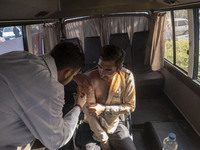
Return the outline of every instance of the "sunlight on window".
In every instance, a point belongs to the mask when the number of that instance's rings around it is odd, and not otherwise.
[[[174,18],[175,32],[176,44],[176,65],[183,69],[184,71],[188,72],[189,60],[189,53],[188,55],[189,47],[189,34],[188,30],[189,30],[188,18],[188,14],[187,10],[177,10],[175,11],[174,12]]]
[[[174,60],[173,55],[173,35],[171,19],[171,14],[168,10],[167,14],[166,23],[166,30],[165,35],[166,39],[165,46],[165,53],[164,58],[171,62],[172,64],[173,62],[173,58]]]

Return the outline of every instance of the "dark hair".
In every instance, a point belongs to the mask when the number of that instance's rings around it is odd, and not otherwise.
[[[81,53],[79,48],[75,45],[73,43],[61,42],[54,47],[50,53],[50,55],[54,58],[57,68],[57,70],[61,70],[67,68],[71,68],[75,70],[80,68],[84,66],[85,58],[83,53]]]
[[[119,47],[114,45],[106,45],[101,49],[100,54],[100,59],[102,59],[104,61],[115,61],[115,64],[117,68],[121,66],[122,65],[123,65],[125,57],[125,51]]]

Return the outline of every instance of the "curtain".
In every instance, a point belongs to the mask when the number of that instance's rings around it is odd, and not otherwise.
[[[64,38],[68,39],[77,37],[80,41],[81,46],[83,47],[83,42],[82,42],[84,39],[83,25],[83,21],[73,21],[75,22],[70,22],[65,24],[65,28],[63,29],[65,29],[65,33],[66,37]]]
[[[101,38],[101,25],[100,21],[101,19],[97,17],[98,18],[92,18],[86,19],[70,22],[66,22],[65,25],[65,33],[66,37],[64,38],[68,39],[78,37],[78,38],[80,41],[81,46],[84,47],[84,39],[85,37],[100,36]]]
[[[110,34],[119,33],[128,33],[130,41],[130,45],[132,43],[132,39],[134,32],[144,31],[148,30],[148,20],[147,16],[141,15],[130,15],[126,16],[120,15],[122,16],[112,16],[104,17],[102,20],[103,33],[104,41],[103,40],[104,45],[109,44],[109,38]]]
[[[100,36],[102,46],[103,46],[109,43],[109,38],[110,34],[117,33],[128,33],[130,41],[131,44],[132,42],[132,37],[134,32],[148,30],[148,19],[147,15],[119,15],[115,16],[102,16],[93,18],[89,18],[80,20],[66,22],[65,24],[65,28],[66,38],[73,38],[78,37],[83,48],[84,46],[84,37]]]
[[[148,15],[137,15],[139,14],[128,15],[102,16],[93,18],[89,18],[72,21],[65,22],[64,27],[64,34],[67,39],[78,37],[80,41],[81,46],[84,47],[84,37],[100,36],[102,46],[103,46],[109,43],[109,38],[110,34],[117,33],[128,33],[131,45],[134,32],[145,31],[149,30],[149,35],[146,52],[145,61],[145,65],[151,65],[151,69],[155,71],[161,69],[164,65],[165,33],[166,13],[156,13],[151,15],[149,23]],[[45,25],[43,28],[44,43],[45,53],[49,52],[59,41],[60,33],[60,28],[61,28],[60,24],[55,24],[53,25]]]
[[[145,63],[146,65],[150,65],[153,71],[160,70],[164,65],[164,57],[165,43],[165,39],[166,21],[166,14],[164,13],[158,13],[156,14],[152,14],[151,16],[150,23],[149,36],[147,46],[145,59]]]
[[[57,24],[45,24],[42,29],[43,36],[44,42],[44,51],[45,53],[49,53],[58,42],[59,44],[60,38],[60,30],[61,26],[60,23],[55,23]]]

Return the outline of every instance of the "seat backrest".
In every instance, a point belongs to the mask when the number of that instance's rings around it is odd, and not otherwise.
[[[133,66],[139,66],[144,65],[145,55],[147,44],[149,32],[147,31],[142,31],[138,32],[136,32],[133,34],[132,45],[132,49],[131,47],[133,54]]]
[[[66,39],[62,39],[61,42],[67,42],[72,43],[78,46],[82,54],[83,52],[83,50],[79,40],[76,36],[75,38]]]
[[[125,50],[126,54],[125,60],[124,63],[125,67],[131,69],[132,67],[132,55],[130,41],[128,35],[128,33],[119,33],[117,34],[111,34],[109,38],[109,43],[110,45],[114,45],[118,46],[123,49]]]
[[[85,67],[86,65],[85,71],[87,71],[87,70],[92,68],[96,66],[98,62],[99,58],[99,54],[101,47],[101,45],[100,36],[96,36],[92,37],[85,37],[84,41],[84,45],[85,61]]]

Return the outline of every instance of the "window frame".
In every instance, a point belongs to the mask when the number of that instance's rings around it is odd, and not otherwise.
[[[175,24],[174,11],[177,11],[175,10],[169,10],[169,11],[171,15],[172,30],[173,56],[173,62],[170,61],[165,58],[165,62],[166,60],[169,64],[170,63],[187,76],[193,80],[195,80],[195,84],[196,83],[198,82],[200,85],[200,80],[198,80],[198,72],[200,72],[200,70],[198,70],[200,63],[199,65],[200,44],[200,34],[199,36],[200,30],[200,7],[198,8],[180,9],[176,9],[179,10],[187,10],[188,12],[188,25],[189,33],[188,31],[189,37],[189,57],[188,68],[188,72],[183,69],[176,64],[177,57],[176,54],[176,41]]]

